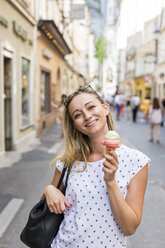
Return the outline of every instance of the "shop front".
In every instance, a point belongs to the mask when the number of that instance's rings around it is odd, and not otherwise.
[[[56,120],[57,113],[58,109],[58,105],[61,100],[61,95],[66,93],[65,86],[69,83],[65,82],[64,88],[63,86],[63,77],[64,73],[65,61],[64,57],[71,52],[62,35],[53,21],[48,21],[40,20],[38,24],[37,44],[36,77],[36,111],[37,135],[41,134],[45,130],[49,128]]]
[[[134,88],[134,93],[138,95],[140,98],[142,102],[146,97],[151,97],[151,93],[153,82],[153,76],[144,76],[142,77],[137,78],[133,81],[135,81]]]
[[[24,17],[18,9],[8,1],[1,0],[0,17],[0,121],[0,155],[4,155],[6,151],[16,150],[29,142],[35,135],[33,113],[33,81],[34,53],[34,39],[35,21],[30,15],[30,19]]]

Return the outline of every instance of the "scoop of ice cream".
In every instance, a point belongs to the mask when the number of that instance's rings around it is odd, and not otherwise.
[[[118,140],[105,140],[104,143],[105,145],[111,148],[119,148],[120,146],[120,141]]]
[[[105,139],[108,140],[119,140],[119,134],[115,131],[108,131],[105,136]]]
[[[105,140],[104,143],[106,146],[116,149],[114,148],[118,148],[120,147],[119,134],[115,131],[108,131],[105,136]]]

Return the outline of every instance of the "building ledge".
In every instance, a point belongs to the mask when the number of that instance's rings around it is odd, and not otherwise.
[[[40,20],[38,23],[38,28],[47,38],[58,51],[63,58],[66,55],[71,53],[71,51],[69,47],[64,39],[62,34],[59,31],[54,21],[52,20]]]
[[[36,22],[33,16],[26,10],[25,9],[17,0],[9,0],[7,1],[11,4],[24,16],[33,26],[36,25]]]

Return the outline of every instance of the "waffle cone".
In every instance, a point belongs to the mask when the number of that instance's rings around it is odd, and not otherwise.
[[[109,154],[109,151],[107,150],[112,149],[110,150],[115,151],[115,148],[112,148],[107,146],[106,149],[106,154]]]

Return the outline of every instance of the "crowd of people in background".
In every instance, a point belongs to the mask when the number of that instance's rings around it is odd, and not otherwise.
[[[133,123],[137,123],[137,119],[138,111],[139,111],[144,114],[143,115],[144,118],[143,118],[146,123],[150,122],[150,137],[149,141],[152,142],[154,141],[154,127],[156,127],[156,141],[159,145],[160,141],[160,136],[161,126],[165,126],[165,99],[164,99],[160,102],[158,98],[154,97],[153,101],[148,93],[142,103],[140,98],[136,93],[132,96],[126,96],[121,92],[117,92],[113,98],[113,102],[111,99],[111,104],[109,105],[113,106],[116,111],[116,120],[119,121],[126,113],[126,117],[129,122],[132,118]]]

